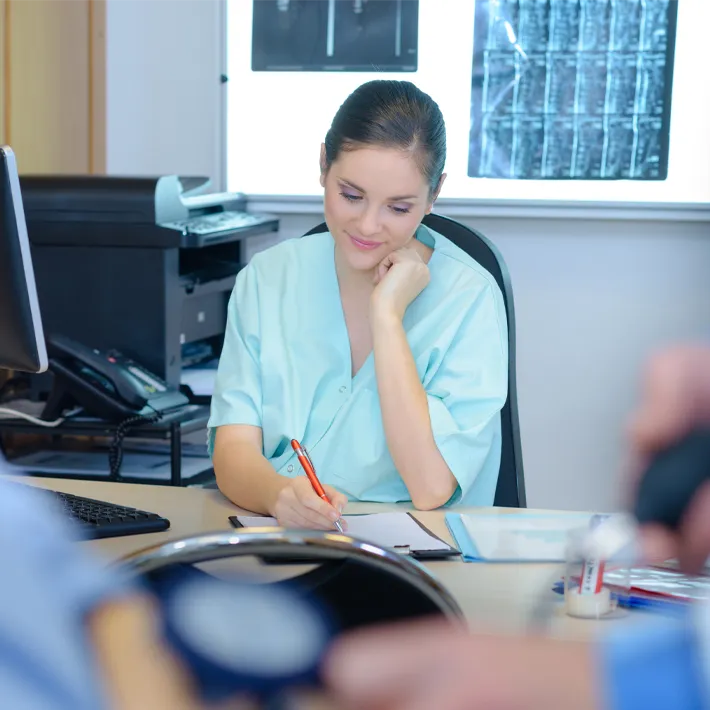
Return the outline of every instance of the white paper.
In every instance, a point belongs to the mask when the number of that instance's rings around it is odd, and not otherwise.
[[[109,465],[106,451],[63,451],[46,450],[33,452],[13,460],[15,473],[31,473],[40,471],[53,474],[66,475],[82,474],[89,478],[109,478]],[[171,475],[171,462],[169,453],[155,453],[136,451],[126,451],[123,458],[121,474],[147,480],[164,481],[169,480]],[[210,469],[208,457],[204,456],[193,456],[183,455],[181,461],[181,476],[187,480]],[[3,465],[0,460],[0,472]]]
[[[613,571],[605,573],[604,579],[608,584],[623,587],[629,586],[632,590],[637,590],[686,600],[699,601],[707,601],[710,597],[710,578],[706,576],[698,576],[657,569],[639,568],[633,568],[627,571]]]
[[[463,514],[461,519],[471,541],[475,545],[479,559],[502,561],[565,561],[569,531],[588,527],[591,515],[583,515],[521,516],[513,514],[509,515],[469,515]]]
[[[14,473],[10,465],[7,461],[1,449],[0,452],[0,475],[8,475]]]
[[[406,552],[410,550],[421,551],[444,550],[451,549],[449,545],[426,532],[412,517],[405,513],[381,513],[365,515],[347,515],[343,516],[348,525],[345,534],[376,545],[380,547]],[[246,527],[279,527],[276,519],[271,517],[251,516],[238,515],[238,519]]]
[[[181,384],[189,386],[194,396],[212,396],[217,373],[218,360],[217,359],[203,365],[186,368],[181,371]]]

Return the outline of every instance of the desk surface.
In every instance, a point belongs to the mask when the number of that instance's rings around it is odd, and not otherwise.
[[[533,608],[544,594],[560,607],[551,622],[550,631],[556,635],[582,637],[597,633],[615,622],[595,622],[571,619],[562,612],[561,599],[548,590],[562,576],[562,564],[498,564],[466,563],[456,559],[431,561],[425,564],[452,593],[463,610],[470,624],[500,631],[521,631],[526,628]],[[171,529],[165,532],[99,540],[85,543],[109,560],[115,560],[128,553],[173,539],[216,530],[232,530],[227,517],[242,511],[226,499],[218,490],[76,480],[27,478],[26,483],[140,508],[163,515],[171,521]],[[227,562],[234,568],[262,572],[270,578],[291,576],[298,570],[292,566],[275,567],[262,565],[252,557],[211,563],[222,566]],[[444,511],[417,512],[416,516],[436,534],[448,541],[452,541],[444,520]],[[411,510],[411,506],[400,505],[355,503],[348,506],[347,512],[380,512],[388,510]]]

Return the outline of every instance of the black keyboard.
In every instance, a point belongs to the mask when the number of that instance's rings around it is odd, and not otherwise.
[[[58,491],[50,491],[57,498],[70,518],[79,523],[86,536],[95,539],[164,531],[170,527],[170,521],[157,514],[129,507],[89,498],[82,497]]]

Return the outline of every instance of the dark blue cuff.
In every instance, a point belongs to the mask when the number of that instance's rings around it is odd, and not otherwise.
[[[650,628],[617,630],[603,642],[600,652],[600,665],[605,685],[606,705],[610,710],[707,710],[708,706],[703,679],[699,645],[693,626],[688,622],[676,624],[668,623]]]

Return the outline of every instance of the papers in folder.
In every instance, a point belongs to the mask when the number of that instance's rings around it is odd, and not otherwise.
[[[564,562],[569,531],[588,527],[592,514],[566,513],[553,514],[529,513],[456,514],[449,512],[446,516],[446,522],[466,561],[515,562]]]
[[[345,534],[387,549],[417,557],[442,557],[452,555],[459,555],[458,551],[434,535],[413,517],[407,513],[380,513],[364,515],[347,515],[343,516],[348,525]],[[275,527],[279,525],[275,518],[256,516],[239,516],[233,516],[242,527]]]

